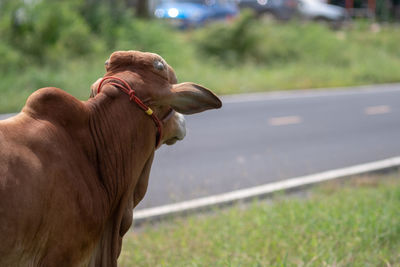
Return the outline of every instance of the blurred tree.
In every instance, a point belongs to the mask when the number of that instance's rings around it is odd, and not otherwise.
[[[149,1],[147,0],[136,0],[136,13],[138,17],[147,18],[149,18]]]
[[[389,21],[392,19],[391,16],[391,11],[393,7],[393,3],[392,0],[377,0],[376,7],[376,14],[379,21]]]

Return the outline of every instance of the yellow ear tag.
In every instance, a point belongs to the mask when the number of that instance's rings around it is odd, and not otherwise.
[[[149,108],[145,111],[147,115],[152,115],[153,113],[152,109]]]

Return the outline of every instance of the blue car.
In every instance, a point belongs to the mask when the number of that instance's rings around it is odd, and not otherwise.
[[[155,17],[162,19],[166,19],[175,26],[182,29],[197,27],[199,27],[211,21],[220,20],[225,20],[230,19],[239,14],[239,10],[234,0],[160,0],[156,2],[154,13]]]

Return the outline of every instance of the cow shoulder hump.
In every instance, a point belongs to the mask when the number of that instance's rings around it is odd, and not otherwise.
[[[64,125],[73,124],[77,123],[86,117],[87,113],[85,106],[79,100],[62,90],[54,87],[45,87],[47,88],[42,88],[33,93],[27,100],[26,104],[22,111],[35,118],[46,120]]]

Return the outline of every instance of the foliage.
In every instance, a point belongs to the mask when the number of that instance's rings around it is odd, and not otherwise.
[[[89,30],[88,26],[75,10],[74,6],[68,2],[61,4],[51,1],[38,1],[27,4],[12,1],[7,3],[2,13],[2,19],[0,25],[0,33],[7,44],[20,52],[30,64],[36,61],[42,63],[52,59],[61,53],[69,55],[79,56],[87,54],[93,50],[95,41]]]
[[[240,18],[230,24],[224,23],[217,23],[201,30],[200,30],[195,38],[195,43],[201,52],[218,58],[222,60],[226,60],[235,62],[240,61],[249,57],[257,56],[253,53],[257,45],[260,41],[260,36],[256,35],[253,29],[258,25],[255,16],[250,12],[244,12]]]
[[[400,51],[397,46],[400,41],[400,29],[393,25],[370,26],[372,24],[355,22],[351,27],[336,32],[320,24],[299,22],[280,23],[257,20],[248,12],[233,21],[210,24],[203,28],[184,32],[177,31],[158,20],[141,20],[133,16],[133,11],[124,7],[124,0],[60,0],[56,2],[49,0],[2,0],[0,10],[0,57],[0,112],[19,111],[30,93],[42,86],[57,86],[84,100],[91,83],[103,74],[103,63],[112,51],[130,49],[159,53],[175,69],[180,81],[192,81],[202,84],[220,94],[241,93],[302,88],[331,87],[400,81],[397,71],[400,67]]]
[[[255,19],[251,13],[244,13],[241,17],[232,24],[216,24],[199,31],[194,37],[195,43],[201,52],[209,56],[215,57],[221,60],[227,60],[237,64],[245,61],[263,65],[271,65],[284,64],[296,61],[318,61],[333,60],[332,64],[342,65],[348,62],[348,55],[342,52],[346,50],[347,43],[340,39],[329,29],[323,25],[294,22],[283,24],[273,23],[275,22],[265,23]],[[336,57],[331,56],[336,53]]]
[[[29,64],[57,63],[64,62],[65,58],[88,56],[102,54],[117,49],[134,49],[168,53],[168,49],[176,46],[177,39],[172,38],[175,34],[168,28],[156,22],[145,22],[134,18],[132,10],[124,7],[120,1],[64,0],[55,2],[51,0],[41,0],[21,1],[7,0],[2,5],[0,12],[0,24],[1,46],[0,51],[7,50],[6,47],[12,47],[14,51],[25,56],[18,58],[10,55],[10,64],[21,62],[20,67]],[[9,60],[2,62],[3,70],[7,67]]]

